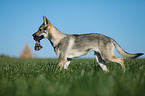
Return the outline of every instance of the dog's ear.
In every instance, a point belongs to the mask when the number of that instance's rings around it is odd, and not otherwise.
[[[46,16],[44,17],[43,15],[43,20],[45,25],[46,25],[50,23]]]

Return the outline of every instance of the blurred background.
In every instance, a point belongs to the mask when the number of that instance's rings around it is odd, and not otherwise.
[[[57,57],[49,41],[46,39],[41,40],[41,45],[44,47],[39,51],[35,51],[34,48],[36,42],[33,39],[32,34],[37,31],[39,27],[43,22],[43,16],[46,16],[54,26],[62,32],[68,34],[73,34],[96,33],[100,33],[108,36],[116,40],[121,46],[125,50],[130,53],[134,53],[141,52],[145,53],[145,42],[144,44],[145,38],[145,0],[0,0],[0,54],[1,56],[20,57],[25,57],[24,54],[28,52],[28,57],[47,58],[57,58]],[[93,58],[93,51],[87,55],[81,58]],[[115,52],[116,56],[121,57],[116,50]],[[145,56],[142,56],[143,59]]]

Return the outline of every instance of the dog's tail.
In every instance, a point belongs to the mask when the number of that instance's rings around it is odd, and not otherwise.
[[[140,53],[132,54],[128,53],[120,47],[120,46],[115,40],[111,39],[112,43],[113,43],[117,50],[123,57],[131,59],[134,59],[144,54],[145,53]]]

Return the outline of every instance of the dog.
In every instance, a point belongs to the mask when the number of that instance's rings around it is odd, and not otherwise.
[[[35,33],[33,35],[34,40],[40,42],[40,40],[44,38],[48,38],[48,39],[52,45],[58,57],[58,64],[56,69],[56,71],[59,67],[61,71],[63,69],[61,68],[67,69],[72,59],[78,57],[88,54],[90,51],[94,51],[94,55],[98,63],[103,70],[104,71],[109,72],[105,64],[106,61],[116,62],[120,64],[124,70],[125,71],[124,59],[115,57],[114,52],[114,46],[115,46],[117,50],[122,56],[127,58],[132,59],[136,58],[142,55],[143,55],[143,53],[139,53],[133,54],[128,53],[122,49],[118,43],[113,39],[104,35],[96,33],[83,34],[79,35],[76,34],[68,35],[61,32],[55,27],[53,26],[47,18],[46,16],[44,17],[43,15],[43,23],[39,28],[39,30]]]

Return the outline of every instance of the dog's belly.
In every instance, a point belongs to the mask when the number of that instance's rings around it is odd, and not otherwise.
[[[92,50],[79,51],[71,50],[73,51],[69,51],[66,57],[69,58],[74,58],[82,56],[87,54]]]

